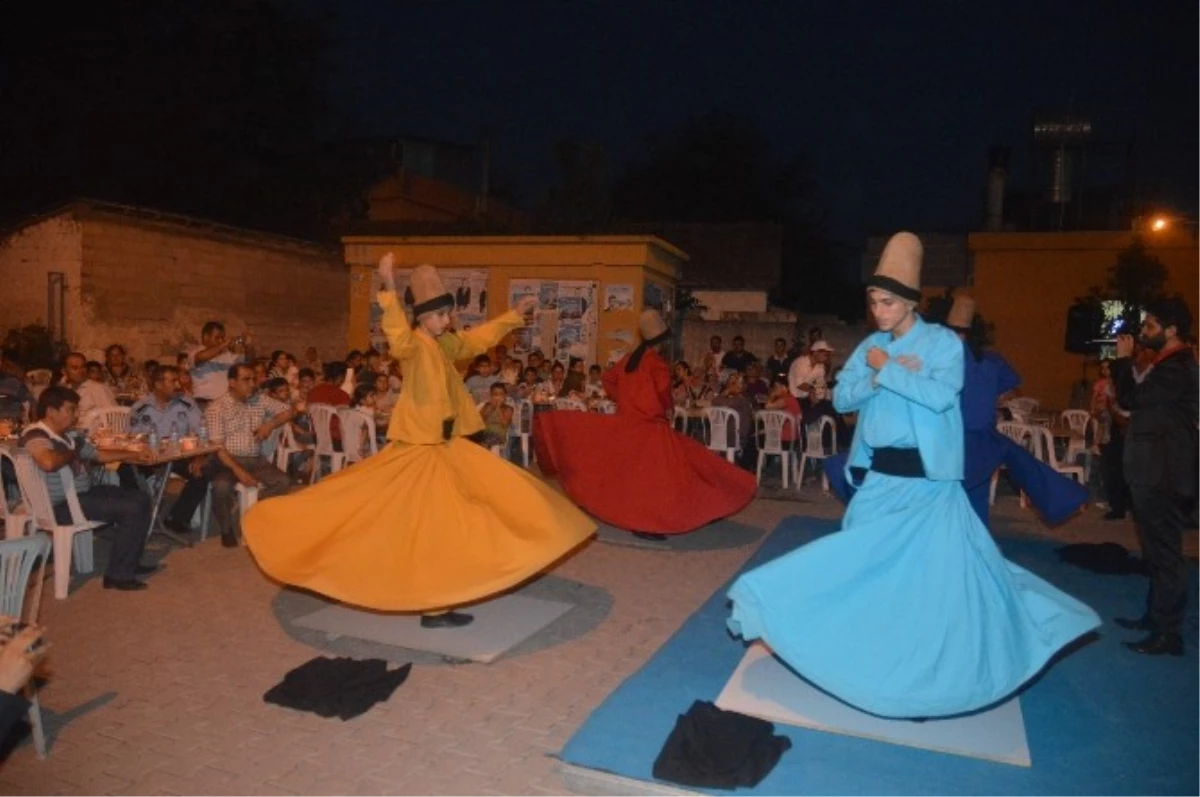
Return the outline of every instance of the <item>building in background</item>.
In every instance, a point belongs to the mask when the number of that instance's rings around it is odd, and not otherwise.
[[[209,320],[223,320],[231,336],[249,329],[261,354],[280,347],[300,355],[307,346],[317,346],[324,357],[341,357],[345,354],[349,276],[335,248],[148,209],[91,201],[77,201],[25,220],[0,235],[0,331],[30,324],[48,325],[56,339],[93,357],[111,343],[122,343],[134,359],[171,357],[186,344],[198,341],[202,325]]]
[[[657,237],[645,235],[548,236],[416,236],[368,234],[343,236],[344,258],[350,269],[349,310],[349,340],[357,348],[385,343],[379,324],[381,314],[375,299],[377,289],[375,267],[383,253],[394,252],[398,268],[398,289],[403,293],[412,268],[423,263],[436,266],[456,301],[456,324],[463,329],[504,313],[518,296],[537,294],[540,304],[532,325],[509,335],[508,349],[521,357],[534,349],[563,362],[572,356],[603,365],[614,362],[637,345],[638,316],[646,306],[661,309],[669,317],[673,311],[675,288],[687,258],[683,251]]]

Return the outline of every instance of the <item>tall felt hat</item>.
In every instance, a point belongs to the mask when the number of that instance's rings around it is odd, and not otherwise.
[[[867,286],[880,289],[914,302],[920,302],[920,275],[923,256],[923,247],[917,236],[907,232],[900,232],[890,238],[883,251],[873,276],[867,280]]]
[[[430,265],[419,265],[414,269],[410,281],[410,286],[413,297],[413,306],[414,318],[426,313],[454,307],[455,303],[454,297],[446,289],[436,269]]]
[[[966,332],[970,330],[973,322],[976,310],[976,301],[965,291],[957,291],[954,296],[952,305],[946,320],[946,326],[957,331]]]
[[[639,319],[639,330],[643,340],[649,343],[656,343],[668,335],[669,330],[660,313],[652,308],[643,311]]]

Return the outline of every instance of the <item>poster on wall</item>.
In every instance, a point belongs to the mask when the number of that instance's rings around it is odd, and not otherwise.
[[[438,268],[438,272],[446,289],[455,301],[452,323],[456,329],[465,330],[477,326],[488,319],[487,272],[483,270],[451,269]],[[372,272],[372,296],[369,337],[372,347],[382,351],[388,345],[381,327],[382,310],[377,302],[377,295],[382,286],[377,273]],[[407,317],[412,321],[413,296],[410,285],[412,269],[398,269],[395,273],[396,287]]]
[[[607,285],[605,289],[604,312],[619,311],[629,311],[634,309],[633,285]]]

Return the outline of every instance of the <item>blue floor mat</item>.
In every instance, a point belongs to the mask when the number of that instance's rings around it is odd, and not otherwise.
[[[780,725],[775,730],[790,737],[794,746],[757,788],[738,790],[737,794],[1195,794],[1200,781],[1198,715],[1196,581],[1193,573],[1185,639],[1185,658],[1135,656],[1120,644],[1139,636],[1114,626],[1113,616],[1135,616],[1143,607],[1147,583],[1144,577],[1101,575],[1059,561],[1053,543],[1005,537],[998,541],[1006,557],[1090,605],[1105,621],[1097,638],[1062,657],[1026,688],[1020,697],[1033,763],[1030,769]],[[746,645],[726,632],[728,583],[718,590],[640,670],[630,677],[593,712],[567,744],[559,757],[569,765],[651,782],[652,765],[677,718],[697,699],[714,701],[743,656]],[[838,522],[795,517],[781,523],[744,568],[753,568],[837,528]]]

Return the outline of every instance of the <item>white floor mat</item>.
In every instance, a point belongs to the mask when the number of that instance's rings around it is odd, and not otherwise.
[[[1032,765],[1019,700],[1014,698],[989,711],[964,717],[918,722],[885,719],[861,712],[831,697],[797,676],[760,644],[754,644],[749,649],[716,701],[720,708],[783,724],[1027,767]]]
[[[422,629],[418,615],[374,612],[342,606],[330,606],[296,619],[295,625],[324,632],[334,637],[352,637],[404,648],[486,663],[491,662],[574,608],[573,604],[515,595],[508,595],[497,599],[461,609],[475,617],[474,622],[461,628]]]

